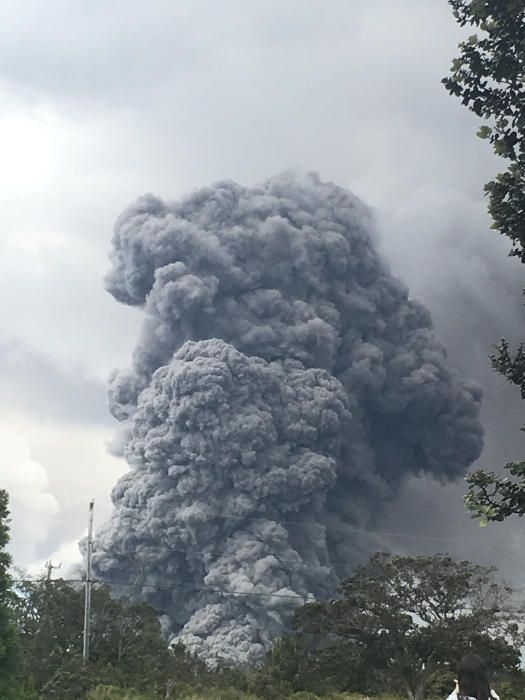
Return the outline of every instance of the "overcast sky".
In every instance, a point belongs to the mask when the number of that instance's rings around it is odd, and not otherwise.
[[[523,325],[520,264],[507,258],[508,244],[489,229],[481,187],[500,166],[475,134],[478,121],[440,86],[461,38],[446,0],[156,0],[147,4],[133,0],[5,1],[0,4],[0,484],[12,493],[14,562],[34,568],[51,556],[65,565],[76,556],[76,543],[84,530],[89,497],[95,497],[98,523],[109,515],[109,490],[126,466],[106,451],[114,429],[106,407],[105,382],[111,368],[127,366],[137,333],[139,314],[116,303],[102,287],[113,221],[128,202],[146,191],[171,199],[217,179],[231,178],[250,186],[290,166],[310,169],[361,196],[376,212],[381,246],[394,271],[409,284],[413,296],[425,302],[458,370],[484,384],[486,449],[479,463],[490,468],[525,453],[522,411],[518,395],[490,370],[487,357],[500,335],[518,339]],[[464,516],[461,499],[465,483],[444,486],[415,479],[383,518],[382,529],[421,534],[429,539],[392,537],[392,546],[409,551],[438,548],[497,562],[510,577],[519,574],[519,548],[525,546],[522,523],[514,522],[482,532]]]

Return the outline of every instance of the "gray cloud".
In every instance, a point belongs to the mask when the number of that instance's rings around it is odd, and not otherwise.
[[[0,376],[2,383],[2,402],[35,417],[45,416],[46,420],[65,423],[107,425],[107,401],[103,385],[82,376],[78,373],[67,373],[45,356],[40,356],[30,349],[24,347],[17,343],[0,343]]]
[[[117,300],[144,308],[145,319],[130,371],[112,376],[109,405],[122,424],[123,453],[131,468],[114,489],[115,515],[97,536],[96,571],[112,580],[138,581],[145,595],[171,619],[173,633],[206,655],[246,661],[259,657],[271,638],[284,629],[292,604],[281,595],[326,595],[358,559],[361,542],[344,531],[344,524],[365,527],[375,522],[383,503],[393,499],[409,475],[428,473],[443,481],[460,476],[481,452],[482,432],[478,417],[481,392],[475,384],[461,383],[448,366],[444,349],[434,336],[429,314],[390,273],[373,246],[373,226],[367,208],[351,194],[311,174],[290,171],[250,189],[226,181],[169,204],[149,195],[129,207],[116,222],[107,288]],[[187,587],[168,598],[159,592],[162,582],[182,581]],[[234,590],[277,596],[240,599],[227,597]],[[299,529],[275,521],[302,523]]]
[[[382,250],[391,262],[396,273],[411,281],[411,291],[431,309],[437,333],[447,348],[450,361],[462,374],[480,383],[484,390],[481,417],[485,430],[484,451],[474,466],[500,470],[507,461],[524,458],[525,436],[520,429],[524,421],[523,406],[518,390],[490,368],[489,356],[495,343],[502,335],[516,344],[522,337],[524,314],[522,293],[523,267],[514,259],[508,259],[508,241],[490,230],[484,202],[457,190],[421,186],[391,210],[381,212]],[[418,537],[391,537],[387,544],[393,551],[413,553],[447,551],[460,557],[498,566],[503,576],[521,588],[525,582],[519,553],[525,545],[525,537],[519,519],[480,530],[477,522],[470,520],[462,504],[466,486],[463,480],[438,489],[434,480],[425,477],[409,481],[399,497],[389,507],[379,525],[381,529],[401,533],[418,533]]]
[[[525,448],[525,436],[519,430],[523,421],[519,392],[490,368],[489,356],[495,343],[504,335],[514,344],[521,340],[525,317],[521,289],[523,285],[523,268],[519,262],[507,256],[509,247],[506,239],[490,230],[484,203],[451,189],[433,190],[426,187],[416,191],[393,211],[382,214],[382,248],[398,274],[411,280],[411,291],[431,309],[437,331],[448,349],[451,362],[465,375],[483,384],[486,397],[482,410],[483,421],[487,429],[485,449],[481,461],[486,466],[497,466],[497,461],[507,461],[518,457]]]

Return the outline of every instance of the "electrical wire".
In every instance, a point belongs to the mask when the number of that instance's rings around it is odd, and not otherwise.
[[[314,566],[322,568],[329,568],[333,566],[350,566],[351,562],[347,559],[341,559],[330,557],[327,561],[315,560],[304,560],[298,553],[297,557],[286,557],[276,552],[266,550],[261,552],[258,558],[260,560],[269,557],[273,557],[281,569],[287,568],[282,564],[287,564],[294,565],[295,569],[301,566],[311,567]],[[185,548],[171,547],[167,545],[170,553],[193,555],[203,557],[206,553],[201,550],[193,548]],[[403,556],[406,552],[396,552],[389,548],[388,553],[394,556]],[[125,558],[132,561],[136,561],[143,564],[138,558],[126,555]]]
[[[309,597],[308,595],[269,593],[250,591],[238,591],[212,587],[202,587],[186,584],[178,584],[166,586],[155,584],[150,584],[139,582],[130,582],[93,578],[90,583],[114,586],[119,586],[130,587],[139,589],[148,588],[153,588],[157,590],[180,590],[178,589],[190,590],[194,592],[217,593],[225,595],[278,598],[293,599],[304,601]],[[63,582],[64,583],[85,583],[85,579],[80,578],[68,579],[62,579],[49,579],[49,583]],[[25,578],[23,579],[11,579],[13,584],[32,583],[42,582],[42,578]]]
[[[253,597],[259,598],[261,597],[270,598],[291,599],[298,600],[304,603],[310,600],[313,602],[313,596],[306,595],[302,596],[298,594],[284,594],[249,591],[239,591],[213,587],[200,587],[188,584],[173,584],[167,585],[149,584],[138,581],[130,582],[93,578],[90,583],[101,585],[120,586],[138,589],[151,588],[162,591],[179,590],[181,589],[195,592],[216,593],[223,595]],[[68,579],[49,579],[49,583],[53,584],[58,582],[84,584],[86,579],[78,578],[72,578]],[[25,578],[21,579],[11,579],[12,583],[16,584],[27,583],[36,583],[43,580],[42,578]],[[521,615],[525,614],[525,609],[519,608],[505,608],[504,612],[511,614]],[[464,606],[461,610],[468,611],[473,611],[479,609]]]
[[[454,542],[476,542],[475,538],[471,537],[448,537],[430,536],[417,534],[365,529],[347,525],[335,526],[327,525],[323,523],[307,523],[253,516],[233,515],[227,515],[206,511],[206,514],[212,518],[227,520],[243,520],[274,523],[300,528],[321,528],[327,531],[331,531],[348,532],[354,534],[359,534],[368,536],[405,538],[414,540],[425,541]],[[119,510],[121,519],[126,519],[130,515],[124,514]]]
[[[206,511],[206,515],[221,520],[266,522],[285,525],[287,526],[306,529],[317,528],[321,528],[326,531],[345,532],[367,536],[399,538],[420,541],[447,542],[477,542],[476,538],[470,536],[462,537],[449,537],[377,530],[356,527],[349,525],[327,525],[323,523],[309,523],[246,515],[225,515],[225,514]],[[122,519],[127,519],[128,517],[137,518],[133,512],[127,513],[121,508],[118,515]],[[38,500],[38,497],[27,498],[23,497],[20,499],[13,498],[13,502],[16,500],[26,501]],[[85,502],[85,497],[80,498],[75,501]]]

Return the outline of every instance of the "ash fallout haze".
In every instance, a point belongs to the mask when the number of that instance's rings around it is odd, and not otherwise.
[[[117,220],[106,287],[118,301],[143,307],[145,319],[129,371],[112,375],[109,400],[113,415],[122,422],[121,450],[131,467],[113,490],[114,515],[99,533],[95,547],[95,572],[105,581],[132,584],[163,613],[170,632],[207,657],[246,661],[260,657],[272,639],[284,631],[294,600],[334,594],[338,578],[359,561],[357,544],[344,525],[365,528],[376,522],[382,503],[395,498],[406,476],[427,472],[441,481],[461,476],[482,450],[482,429],[478,417],[481,394],[479,387],[459,380],[447,363],[444,348],[435,337],[427,309],[409,299],[406,287],[393,277],[372,244],[370,215],[362,203],[350,194],[310,173],[287,172],[251,189],[224,181],[171,204],[149,195],[132,204]]]

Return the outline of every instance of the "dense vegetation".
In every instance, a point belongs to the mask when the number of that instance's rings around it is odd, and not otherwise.
[[[298,608],[289,635],[277,641],[260,666],[249,668],[227,668],[218,659],[210,667],[181,645],[167,646],[156,611],[145,603],[113,598],[107,585],[95,585],[92,594],[90,657],[87,664],[82,659],[84,592],[81,580],[50,579],[51,570],[36,580],[22,574],[14,580],[9,571],[11,560],[6,550],[9,536],[8,496],[0,490],[0,699],[5,700],[154,700],[167,697],[183,700],[315,700],[357,700],[372,696],[386,700],[401,699],[446,698],[451,688],[458,657],[471,648],[488,658],[504,700],[525,700],[525,674],[520,668],[520,650],[525,641],[525,613],[511,588],[497,581],[495,570],[441,555],[429,557],[399,557],[378,553],[341,584],[340,595],[332,600],[310,603]]]
[[[447,90],[484,121],[477,136],[490,142],[496,155],[504,159],[507,168],[485,186],[493,228],[511,240],[510,254],[525,264],[525,3],[521,0],[449,0],[459,26],[476,29],[468,39],[460,44],[460,56],[453,60],[451,74],[442,81]],[[480,470],[473,473],[468,479],[470,487],[466,497],[467,508],[485,524],[492,521],[501,521],[512,515],[525,516],[525,461],[506,463],[506,475]],[[491,359],[493,368],[520,389],[521,397],[525,399],[525,345],[521,344],[514,352],[504,338],[497,345]]]
[[[12,615],[13,591],[9,569],[11,562],[11,558],[6,549],[9,539],[9,519],[8,496],[6,490],[0,490],[0,698],[7,698],[14,693],[12,684],[16,684],[16,676],[20,661],[18,641]]]
[[[212,669],[180,645],[169,648],[162,636],[161,627],[155,611],[144,603],[113,599],[107,586],[95,585],[92,597],[91,654],[88,665],[82,664],[83,594],[82,584],[43,576],[36,580],[18,579],[5,610],[17,632],[19,653],[13,685],[13,670],[7,675],[12,689],[0,697],[12,700],[70,700],[74,698],[148,700],[171,698],[202,700],[284,700],[343,699],[369,696],[417,700],[446,697],[451,688],[457,659],[468,649],[475,649],[489,659],[506,700],[525,700],[525,678],[519,668],[523,635],[518,624],[525,616],[518,610],[513,590],[495,580],[495,570],[445,556],[423,557],[393,557],[379,553],[342,583],[339,598],[309,604],[297,609],[291,634],[277,641],[264,662],[255,668],[231,669],[217,663]]]

